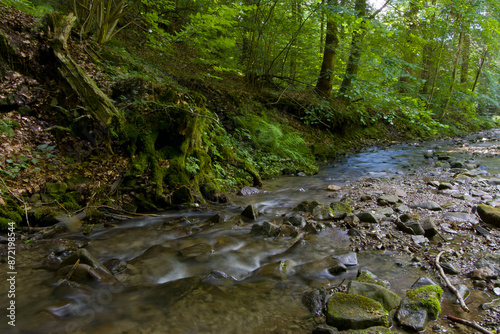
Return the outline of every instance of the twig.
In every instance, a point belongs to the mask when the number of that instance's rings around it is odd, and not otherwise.
[[[442,268],[439,263],[441,255],[446,252],[445,251],[441,251],[436,257],[435,262],[436,266],[438,269],[441,276],[444,280],[449,289],[456,295],[461,306],[464,311],[469,312],[470,312],[469,308],[466,305],[463,299],[458,291],[451,283],[445,274]]]
[[[80,263],[80,259],[78,259],[72,267],[71,270],[70,270],[65,278],[65,280],[70,280],[70,279],[79,263]]]
[[[29,223],[28,215],[27,210],[27,206],[26,202],[21,199],[14,194],[6,184],[4,180],[0,176],[0,180],[9,193],[17,200],[24,205],[24,209],[26,221],[28,227],[28,231],[31,232],[31,227]]]
[[[463,324],[467,326],[475,329],[482,333],[488,334],[492,334],[492,332],[482,327],[478,324],[476,322],[472,322],[459,318],[457,318],[449,315],[445,318],[453,322]]]

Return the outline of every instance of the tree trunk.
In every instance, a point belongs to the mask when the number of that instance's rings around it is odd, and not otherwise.
[[[467,83],[468,81],[469,64],[470,50],[470,34],[466,33],[464,34],[463,47],[462,56],[461,73],[460,82],[463,83]]]
[[[121,119],[120,113],[115,107],[109,98],[99,89],[94,81],[88,76],[84,72],[74,60],[69,56],[67,42],[68,38],[76,18],[72,13],[67,16],[58,13],[48,14],[49,24],[49,42],[58,61],[59,72],[64,77],[81,100],[85,105],[87,110],[100,124],[105,129],[111,122],[114,118]]]
[[[359,67],[359,62],[361,57],[362,51],[362,44],[366,31],[365,32],[366,9],[367,5],[366,0],[356,0],[355,5],[355,9],[357,18],[362,18],[363,20],[359,29],[355,30],[353,34],[351,45],[350,53],[346,69],[342,83],[339,92],[340,97],[347,101],[351,100],[348,94],[351,88],[353,80],[356,78]]]
[[[327,28],[325,40],[324,53],[321,69],[315,89],[318,94],[325,97],[329,97],[332,88],[334,75],[333,74],[335,63],[337,48],[339,44],[339,41],[337,29],[337,23],[331,15],[327,15]],[[337,0],[328,0],[328,5],[338,5]]]
[[[456,52],[454,58],[452,74],[452,79],[449,90],[449,94],[442,111],[440,118],[443,119],[446,115],[448,107],[452,97],[456,81],[457,73],[457,69],[460,57],[461,50],[463,41],[463,33],[461,32],[458,39],[458,44]]]
[[[474,83],[471,91],[474,92],[477,86],[478,81],[485,63],[488,52],[488,50],[486,49],[483,54],[480,65],[478,69],[476,74]]]

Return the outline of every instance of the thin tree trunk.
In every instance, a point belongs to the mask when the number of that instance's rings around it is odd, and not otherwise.
[[[327,23],[327,27],[324,50],[324,54],[321,69],[315,89],[318,94],[325,97],[329,97],[333,83],[333,73],[335,65],[336,54],[339,43],[337,28],[337,23],[332,15],[328,15]],[[337,0],[328,0],[328,5],[338,5]]]
[[[366,32],[365,27],[366,6],[367,6],[366,0],[356,0],[355,5],[356,16],[363,19],[360,28],[353,33],[349,58],[344,76],[339,92],[340,97],[347,101],[351,99],[348,97],[348,93],[351,88],[353,79],[357,76],[358,69],[362,51],[362,43],[364,36]]]
[[[456,84],[457,70],[458,65],[463,41],[463,35],[462,31],[459,35],[457,49],[455,54],[454,59],[452,74],[452,79],[449,90],[449,94],[444,107],[443,108],[440,118],[442,119],[446,116],[447,110],[453,94],[455,85]]]
[[[463,47],[462,58],[461,71],[461,75],[460,82],[463,83],[467,83],[469,78],[468,76],[469,68],[470,46],[470,36],[467,32],[464,35]]]
[[[488,52],[488,51],[486,48],[482,57],[480,65],[476,74],[474,83],[472,88],[472,92],[474,92],[477,86],[478,81],[485,63]]]

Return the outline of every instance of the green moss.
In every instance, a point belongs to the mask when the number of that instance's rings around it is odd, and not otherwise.
[[[414,306],[417,310],[419,305],[427,310],[431,319],[436,319],[441,311],[441,305],[440,301],[443,293],[443,291],[441,287],[437,285],[428,285],[416,289],[407,291],[407,295],[411,300],[414,304]]]
[[[11,227],[13,226],[9,225],[13,222],[13,220],[6,218],[0,217],[0,231],[6,231]],[[15,226],[13,227],[17,227],[19,225],[15,223]]]

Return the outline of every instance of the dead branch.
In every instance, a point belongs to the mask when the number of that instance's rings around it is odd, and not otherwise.
[[[479,332],[487,334],[492,334],[492,332],[482,327],[478,324],[476,322],[472,322],[459,318],[458,318],[451,316],[447,315],[449,316],[446,316],[446,319],[456,323],[459,323],[467,326],[479,331]]]
[[[435,263],[437,268],[438,268],[440,275],[443,279],[450,290],[456,295],[459,302],[463,310],[467,312],[470,312],[469,308],[466,305],[463,299],[460,295],[458,291],[451,283],[448,278],[445,274],[444,271],[440,265],[439,261],[441,256],[446,251],[441,251],[436,257]]]

